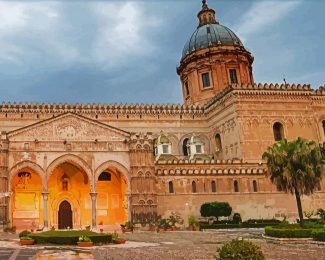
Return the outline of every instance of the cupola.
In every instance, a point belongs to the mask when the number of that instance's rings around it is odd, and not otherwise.
[[[184,103],[189,104],[203,104],[230,85],[233,84],[253,84],[252,64],[254,59],[250,52],[244,46],[241,40],[232,30],[225,26],[220,24],[216,18],[216,12],[212,9],[208,7],[206,0],[202,0],[202,7],[197,16],[199,20],[198,26],[184,46],[180,63],[176,71],[180,76],[183,91]]]
[[[206,155],[205,150],[205,144],[203,140],[200,136],[194,135],[192,135],[188,143],[189,158],[190,160],[201,159],[211,159]]]
[[[155,139],[154,144],[155,160],[166,160],[177,159],[172,155],[171,154],[171,149],[172,149],[171,145],[172,145],[169,139],[165,134],[162,133]]]

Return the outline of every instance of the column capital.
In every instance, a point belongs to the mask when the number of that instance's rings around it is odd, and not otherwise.
[[[42,195],[44,200],[48,200],[48,198],[49,192],[42,192]]]
[[[98,192],[91,192],[89,193],[91,197],[93,200],[96,199],[97,193]]]

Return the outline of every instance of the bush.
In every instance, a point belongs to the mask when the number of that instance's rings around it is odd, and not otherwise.
[[[201,205],[200,212],[202,217],[216,217],[217,219],[222,216],[227,217],[231,215],[232,209],[228,202],[208,202],[210,203],[205,203]]]
[[[225,229],[238,228],[242,228],[241,224],[214,224],[202,223],[203,222],[199,223],[201,229]]]
[[[30,231],[26,230],[23,231],[19,233],[19,238],[24,237],[29,237],[32,233]]]
[[[196,217],[192,214],[188,216],[188,220],[189,226],[196,227],[196,226],[200,226],[200,225]]]
[[[24,236],[20,237],[20,240],[32,240],[32,238],[28,236]]]
[[[241,215],[238,213],[234,213],[232,221],[234,224],[238,224],[242,222]]]
[[[313,240],[320,241],[321,241],[325,242],[325,230],[317,230],[316,232],[316,230],[312,232],[312,236]]]
[[[240,260],[238,259],[245,260],[264,260],[265,258],[262,251],[260,247],[256,245],[251,242],[243,240],[233,240],[230,242],[226,243],[220,248],[216,251],[219,253],[219,257],[216,257],[216,259],[221,260]]]
[[[318,215],[321,219],[321,220],[325,221],[325,210],[321,208],[319,208],[316,213],[316,215]]]
[[[267,226],[275,226],[280,224],[281,222],[280,220],[274,219],[250,219],[243,222],[242,223],[243,227],[250,228],[263,228]]]
[[[88,231],[82,230],[84,231],[48,231],[36,234],[33,234],[29,236],[33,239],[34,239],[37,244],[45,244],[49,243],[54,244],[59,244],[72,245],[77,244],[78,240],[79,242],[79,237],[83,236],[87,236],[94,244],[98,244],[100,243],[104,244],[111,243],[112,241],[112,235],[110,234],[99,234],[94,232]]]
[[[299,224],[298,226],[294,225],[290,225],[285,228],[286,227],[266,227],[265,230],[265,235],[273,237],[282,238],[310,238],[313,230],[311,229],[304,229],[299,227]]]

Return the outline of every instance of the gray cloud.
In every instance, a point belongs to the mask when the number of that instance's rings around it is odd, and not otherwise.
[[[196,15],[201,6],[197,1],[160,1],[74,1],[48,2],[44,1],[32,2],[0,2],[0,16],[2,20],[0,27],[0,92],[3,100],[67,102],[109,102],[182,103],[181,89],[176,71],[183,45],[197,26]],[[320,27],[322,20],[321,11],[325,6],[321,1],[309,2],[281,2],[220,1],[216,3],[210,0],[209,5],[216,9],[219,22],[228,26],[245,39],[245,43],[255,56],[254,72],[256,81],[281,81],[283,74],[287,75],[289,82],[302,81],[306,80],[317,86],[322,83],[325,65],[324,52],[320,46],[324,46],[325,32]],[[268,9],[271,3],[273,13],[269,11],[266,18],[261,12],[252,17],[258,5]],[[313,14],[308,20],[304,17]]]

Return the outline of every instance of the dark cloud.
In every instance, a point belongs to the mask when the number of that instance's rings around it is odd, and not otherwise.
[[[125,1],[110,2],[106,1],[36,2],[32,4],[21,2],[10,2],[0,3],[0,13],[6,22],[6,26],[0,26],[0,46],[2,50],[0,57],[0,88],[2,100],[14,101],[81,102],[182,103],[181,89],[176,71],[184,44],[198,25],[196,15],[200,7],[200,1],[156,1],[132,1],[128,5]],[[325,75],[325,61],[324,56],[325,32],[322,28],[322,11],[325,5],[322,1],[311,1],[301,2],[284,12],[285,6],[277,6],[282,13],[281,18],[271,19],[267,23],[259,21],[264,28],[255,28],[253,32],[247,32],[240,27],[246,14],[253,10],[258,1],[210,1],[209,5],[216,9],[219,22],[243,33],[245,44],[252,52],[255,57],[254,69],[256,81],[280,82],[285,74],[289,82],[311,83],[315,87],[321,84]]]

